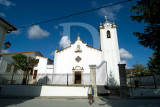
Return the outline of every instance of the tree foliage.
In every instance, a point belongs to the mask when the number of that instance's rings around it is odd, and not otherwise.
[[[159,45],[160,39],[160,35],[159,37],[160,31],[160,11],[159,13],[160,9],[160,0],[139,0],[141,1],[137,1],[137,5],[135,6],[131,6],[131,12],[136,11],[134,16],[133,14],[131,17],[132,21],[133,20],[140,22],[144,21],[147,25],[146,27],[145,25],[144,32],[142,33],[138,32],[134,32],[134,35],[137,36],[139,41],[138,42],[142,45],[146,47],[149,47],[155,51],[159,51],[160,49],[160,43]]]
[[[139,44],[143,45],[144,47],[148,47],[152,49],[154,52],[154,53],[153,57],[150,57],[150,60],[148,64],[151,71],[155,71],[155,68],[154,68],[155,66],[157,70],[156,71],[160,71],[160,68],[157,66],[160,66],[160,63],[158,61],[160,58],[158,56],[160,52],[160,11],[160,0],[138,0],[136,5],[135,6],[131,6],[131,12],[135,12],[135,15],[131,15],[131,19],[134,21],[137,21],[141,23],[142,21],[147,24],[146,25],[144,28],[144,32],[135,32],[133,33],[138,39]]]
[[[20,69],[24,71],[23,80],[22,84],[26,84],[27,78],[27,74],[28,76],[29,72],[33,70],[34,66],[36,66],[38,64],[38,60],[34,59],[36,58],[27,57],[26,55],[18,54],[14,56],[12,56],[12,57],[14,61],[14,66],[18,69]]]
[[[149,61],[147,65],[148,65],[149,69],[153,72],[157,74],[160,74],[160,52],[155,54],[154,52],[152,57],[149,57]]]
[[[131,17],[132,20],[135,20],[139,22],[145,21],[143,22],[147,23],[158,24],[160,21],[160,17],[157,16],[160,16],[159,10],[160,10],[159,4],[160,6],[160,1],[158,0],[138,0],[137,3],[137,5],[135,6],[131,5],[131,12],[136,11],[134,16],[133,14]]]
[[[139,64],[137,61],[137,64],[131,66],[133,66],[133,76],[138,77],[149,75],[151,75],[151,73],[148,68],[148,67],[142,64]]]

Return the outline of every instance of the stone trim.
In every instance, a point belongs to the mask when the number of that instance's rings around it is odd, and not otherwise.
[[[57,51],[57,53],[61,52],[71,47],[72,47],[72,45],[73,45],[78,41],[80,41],[84,44],[86,44],[86,46],[93,49],[100,51],[103,51],[98,49],[97,49],[88,45],[87,44],[88,43],[84,43],[82,40],[77,40],[72,44],[70,44],[70,46],[67,47],[61,50]],[[78,50],[77,52],[79,52]],[[75,50],[75,52],[76,52],[76,51]]]
[[[90,69],[90,84],[93,86],[94,90],[94,96],[97,96],[97,92],[96,79],[96,65],[89,65]]]
[[[82,80],[84,79],[83,74],[84,70],[83,67],[77,66],[75,67],[73,67],[72,72],[73,72],[72,75],[73,73],[72,80],[72,85],[82,85],[84,81]],[[75,72],[81,72],[81,84],[75,84]],[[76,69],[76,67],[79,67],[81,69]]]
[[[88,66],[92,69],[95,69],[96,67],[96,65],[90,65]]]

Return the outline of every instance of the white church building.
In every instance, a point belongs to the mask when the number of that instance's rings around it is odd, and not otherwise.
[[[90,65],[96,65],[96,81],[97,85],[120,85],[119,74],[118,64],[120,64],[120,57],[118,44],[117,33],[117,26],[113,23],[107,21],[103,24],[100,24],[99,29],[98,28],[100,35],[100,49],[97,49],[87,45],[87,43],[84,43],[80,38],[79,33],[76,41],[68,47],[64,49],[60,50],[56,49],[55,51],[54,64],[54,73],[57,74],[66,74],[68,73],[73,75],[72,80],[72,84],[85,84],[84,81],[86,80],[85,75],[86,74],[90,74]]]
[[[42,74],[46,74],[44,79],[50,82],[50,84],[61,84],[69,82],[68,84],[71,85],[79,84],[83,85],[87,85],[91,84],[92,79],[92,76],[96,76],[96,85],[110,85],[119,86],[120,83],[119,74],[118,64],[120,64],[120,57],[118,44],[117,31],[117,26],[113,23],[106,21],[104,24],[100,24],[99,29],[98,27],[100,39],[100,49],[92,48],[94,47],[89,46],[81,40],[80,36],[78,33],[77,39],[74,43],[69,45],[68,47],[61,50],[56,49],[55,52],[54,60],[54,64],[52,64],[53,62],[49,59],[45,57],[43,57],[41,53],[36,51],[32,52],[23,52],[20,54],[24,54],[28,56],[32,56],[37,59],[40,59],[38,64],[35,68],[34,66],[33,76],[32,80],[33,79],[38,81],[43,78],[43,75],[39,76],[37,75]],[[14,71],[14,67],[10,65],[13,61],[11,57],[15,54],[13,53],[9,53],[11,54],[2,54],[1,62],[0,60],[0,65],[4,65],[0,68],[1,72],[0,73],[8,73],[7,69]],[[91,67],[94,66],[95,70],[94,74],[95,75],[91,75]],[[46,78],[47,76],[48,80]],[[14,53],[17,54],[19,53]]]

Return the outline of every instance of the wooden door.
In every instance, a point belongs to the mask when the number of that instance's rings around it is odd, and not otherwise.
[[[34,79],[36,79],[37,75],[37,70],[34,70],[33,80]]]
[[[81,84],[81,72],[75,72],[75,84]]]

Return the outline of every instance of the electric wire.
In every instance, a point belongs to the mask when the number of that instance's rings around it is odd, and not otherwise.
[[[67,18],[73,16],[75,16],[81,14],[86,13],[97,10],[108,7],[120,4],[125,3],[130,1],[132,0],[126,0],[128,1],[124,1],[113,4],[100,7],[93,9],[88,10],[76,13],[64,16],[61,17],[48,20],[39,22],[33,24],[25,25],[21,27],[17,28],[18,29],[22,29],[23,28],[32,26],[37,25],[44,23],[50,22],[53,21],[62,19]]]

